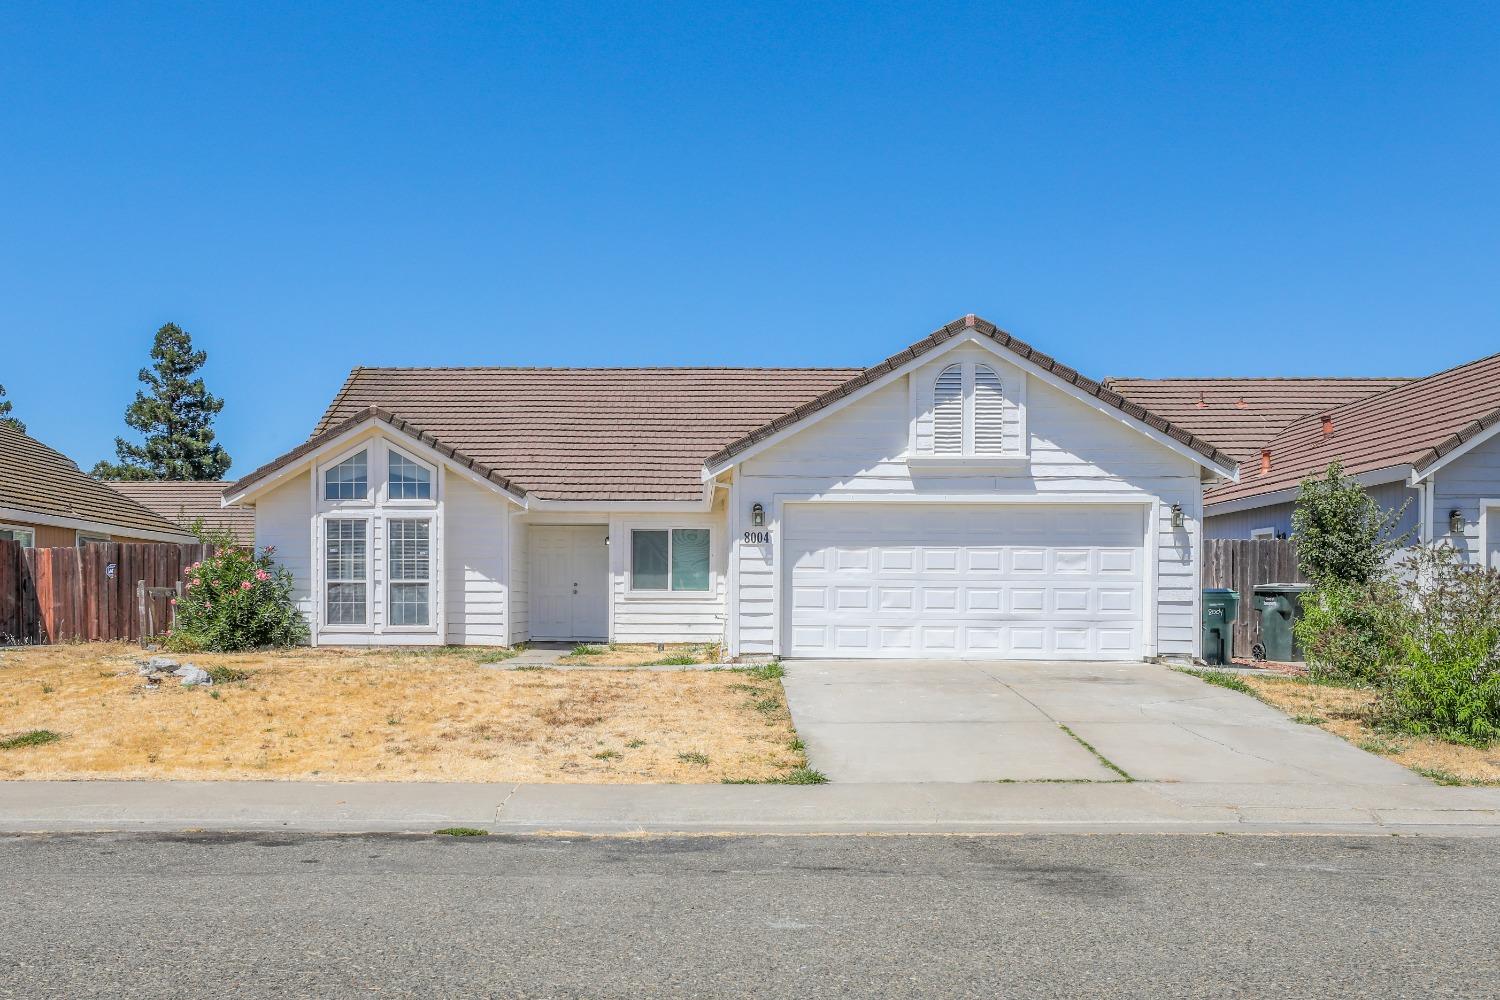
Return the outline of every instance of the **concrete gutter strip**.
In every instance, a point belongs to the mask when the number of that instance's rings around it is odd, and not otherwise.
[[[498,833],[568,832],[597,834],[668,833],[816,834],[821,833],[1208,832],[1441,833],[1500,836],[1500,789],[1429,786],[1232,785],[1125,782],[1094,783],[856,784],[813,786],[642,785],[542,785],[431,783],[172,782],[0,782],[0,832],[111,830],[162,831],[192,830],[428,833],[449,826],[475,827]]]

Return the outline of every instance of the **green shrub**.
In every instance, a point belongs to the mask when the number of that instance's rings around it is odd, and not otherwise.
[[[272,562],[273,548],[257,551],[229,545],[185,570],[185,589],[182,597],[174,600],[176,612],[173,628],[167,633],[167,645],[174,650],[227,652],[266,647],[286,647],[307,640],[308,626],[291,598],[293,582],[288,570]]]
[[[1410,539],[1411,533],[1398,534],[1397,529],[1406,509],[1386,510],[1358,482],[1343,475],[1339,463],[1333,462],[1322,477],[1312,476],[1302,479],[1292,516],[1293,535],[1298,541],[1298,567],[1307,578],[1320,586],[1335,583],[1366,584],[1380,577],[1394,553]]]
[[[1418,550],[1402,564],[1400,589],[1408,608],[1395,637],[1399,661],[1388,679],[1384,707],[1389,720],[1409,732],[1433,734],[1451,741],[1486,747],[1500,736],[1500,571],[1465,564],[1453,549],[1444,546]]]
[[[1311,672],[1315,679],[1374,685],[1383,684],[1397,656],[1402,623],[1410,611],[1397,587],[1385,578],[1368,584],[1328,583],[1305,595],[1302,601],[1302,617],[1294,627],[1294,633],[1305,654]]]

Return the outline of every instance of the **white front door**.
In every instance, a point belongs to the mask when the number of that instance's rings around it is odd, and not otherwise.
[[[608,635],[608,529],[604,526],[530,526],[531,637],[540,640],[605,640]]]
[[[1142,506],[882,504],[788,504],[784,528],[787,573],[783,610],[786,620],[784,648],[791,657],[953,657],[1039,659],[1133,659],[1141,656],[1145,594],[1145,510]]]

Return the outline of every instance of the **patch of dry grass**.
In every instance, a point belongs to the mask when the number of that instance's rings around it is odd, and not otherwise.
[[[1500,745],[1484,749],[1447,743],[1434,737],[1393,733],[1375,727],[1372,722],[1377,694],[1374,690],[1340,687],[1281,678],[1240,675],[1257,697],[1297,719],[1315,724],[1370,752],[1383,756],[1420,773],[1447,775],[1467,783],[1500,783]]]
[[[728,671],[517,671],[482,666],[496,651],[453,649],[428,651],[299,649],[285,652],[178,656],[212,671],[217,666],[246,672],[246,680],[197,689],[170,684],[148,690],[134,668],[141,651],[126,645],[73,645],[0,651],[0,739],[39,729],[63,734],[56,743],[0,750],[0,779],[191,779],[390,780],[645,783],[701,783],[774,779],[803,764],[779,682]]]
[[[656,644],[588,644],[575,647],[574,651],[560,658],[560,662],[572,665],[619,667],[631,667],[651,665],[665,662],[680,665],[716,663],[720,660],[720,648],[715,645],[693,644],[667,644],[663,650],[658,650]]]

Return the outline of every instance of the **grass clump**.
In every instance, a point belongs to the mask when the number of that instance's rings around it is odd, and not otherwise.
[[[678,666],[695,665],[701,661],[694,655],[689,653],[679,653],[670,655],[656,661],[650,665],[657,666]]]
[[[245,670],[221,664],[217,664],[207,667],[206,671],[214,684],[242,683],[250,679],[251,673]]]
[[[766,664],[736,668],[736,671],[754,679],[761,681],[780,680],[785,677],[785,669],[777,660]]]
[[[63,739],[62,734],[50,730],[38,729],[25,732],[10,738],[0,740],[0,750],[18,749],[46,745]]]
[[[434,835],[453,837],[478,837],[487,836],[489,832],[481,829],[466,827],[449,827],[440,829],[434,831]]]
[[[593,644],[579,644],[574,647],[567,656],[572,657],[581,657],[602,655],[610,651],[609,647]]]
[[[710,762],[710,758],[706,755],[699,752],[693,751],[678,753],[676,756],[679,761],[683,763],[707,766]]]
[[[1207,683],[1255,697],[1255,692],[1243,679],[1234,674],[1219,671],[1182,668],[1174,668],[1181,672],[1197,678]]]

